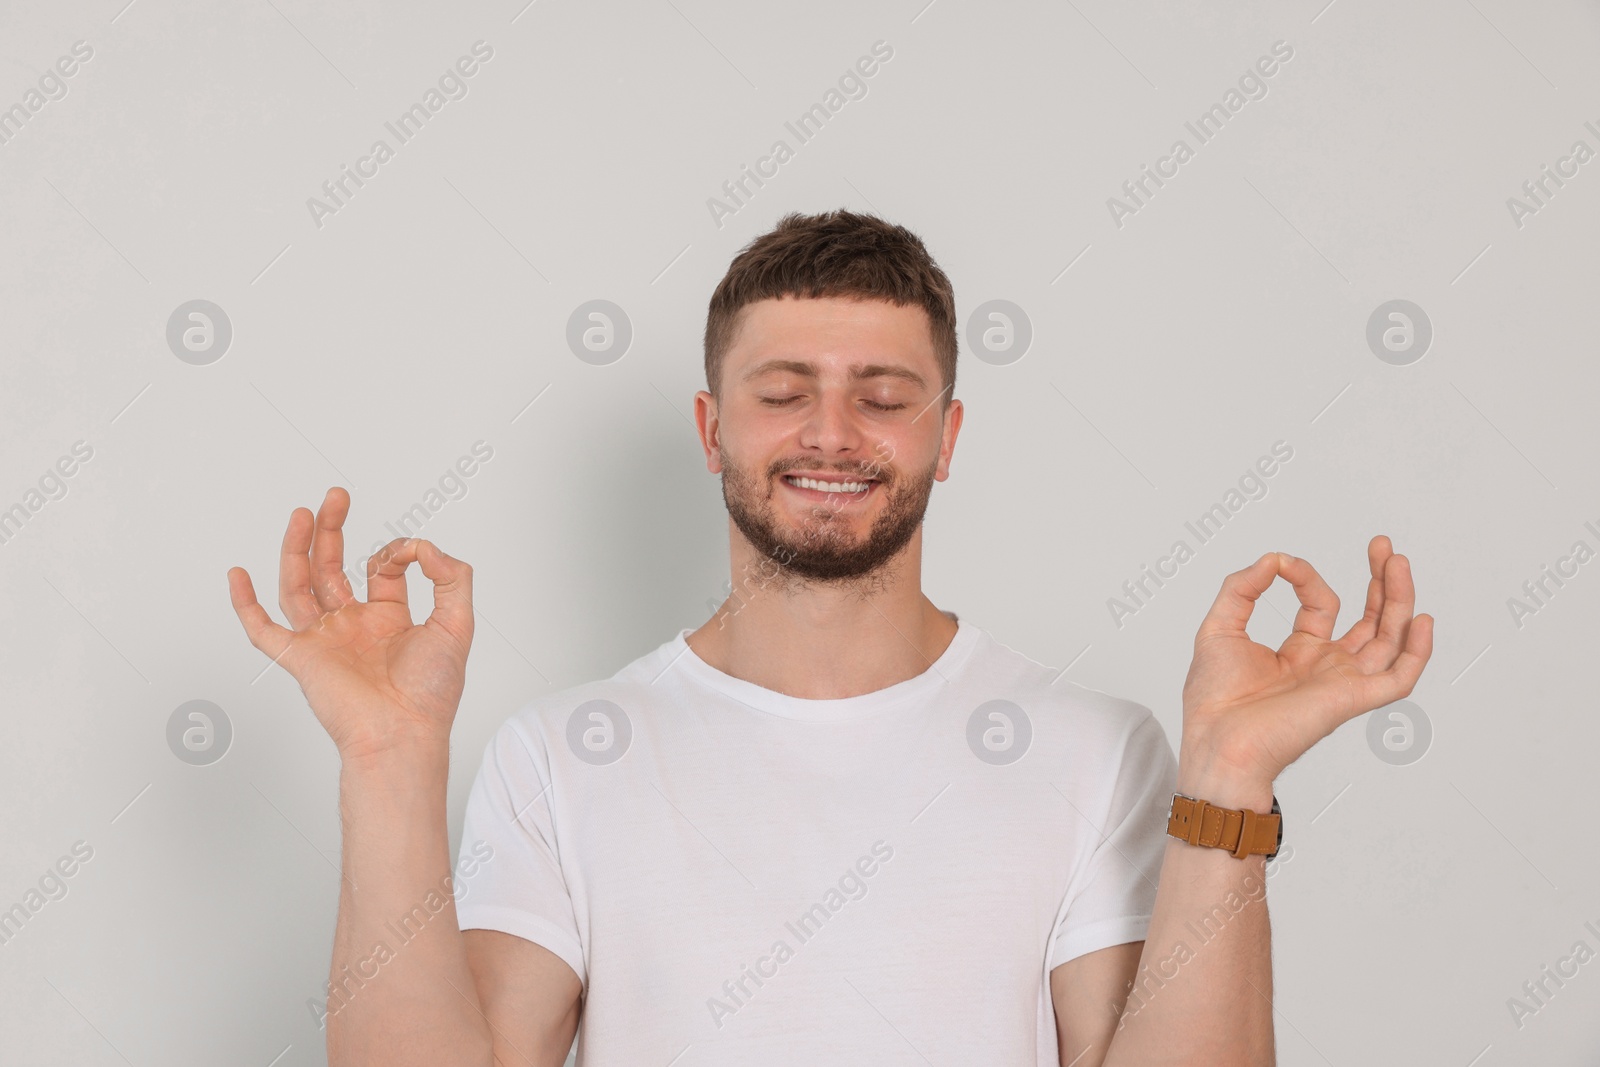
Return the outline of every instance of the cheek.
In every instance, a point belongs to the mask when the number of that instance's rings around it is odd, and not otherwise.
[[[758,459],[765,465],[781,455],[792,453],[795,449],[796,419],[789,413],[760,409],[723,426],[724,445],[737,455],[745,457],[752,462]]]
[[[866,463],[870,467],[875,465],[890,469],[903,480],[904,476],[911,473],[921,473],[937,462],[939,442],[938,434],[924,432],[919,424],[905,425],[878,431],[867,451]]]

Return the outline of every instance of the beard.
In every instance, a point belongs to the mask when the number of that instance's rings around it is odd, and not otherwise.
[[[780,524],[773,498],[781,471],[811,465],[806,459],[772,464],[761,478],[738,465],[724,452],[722,485],[724,501],[733,522],[762,559],[759,565],[761,586],[774,584],[791,591],[809,584],[856,589],[864,595],[882,588],[892,574],[891,563],[921,526],[935,479],[937,460],[924,471],[908,475],[876,463],[836,469],[840,480],[875,478],[875,490],[885,495],[881,510],[864,537],[858,537],[849,529],[853,519],[843,517],[826,503],[811,504],[807,518],[796,528]]]

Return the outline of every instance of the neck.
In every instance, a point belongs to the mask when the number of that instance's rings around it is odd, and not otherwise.
[[[921,529],[880,569],[854,583],[817,583],[779,572],[775,562],[761,558],[730,522],[733,592],[710,620],[685,638],[697,656],[720,671],[777,692],[803,699],[837,699],[870,693],[924,673],[952,641],[958,625],[923,594],[920,587]]]

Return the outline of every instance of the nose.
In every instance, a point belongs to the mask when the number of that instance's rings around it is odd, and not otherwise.
[[[847,392],[833,392],[823,389],[800,428],[798,444],[805,449],[818,451],[824,459],[849,459],[861,454],[867,438],[861,416]]]

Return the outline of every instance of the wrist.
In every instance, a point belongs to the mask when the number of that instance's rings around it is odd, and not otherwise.
[[[1178,793],[1222,807],[1251,810],[1264,814],[1271,809],[1275,783],[1259,774],[1243,771],[1206,756],[1185,751],[1180,754],[1176,786]]]
[[[341,751],[341,777],[362,785],[380,787],[391,784],[404,788],[413,788],[435,781],[444,781],[448,778],[449,754],[448,737],[420,739],[397,742],[378,749],[369,748],[358,751]]]

